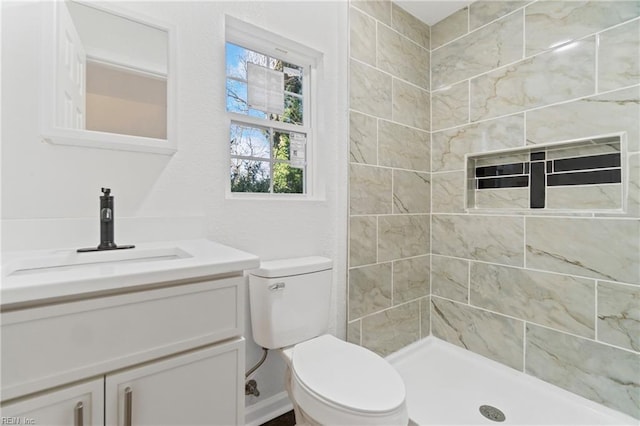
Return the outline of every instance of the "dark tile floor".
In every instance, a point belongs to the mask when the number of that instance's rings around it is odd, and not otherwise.
[[[265,423],[260,426],[295,426],[295,417],[293,411],[290,411]]]

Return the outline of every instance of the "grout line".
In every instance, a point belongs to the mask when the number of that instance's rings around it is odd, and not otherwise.
[[[357,58],[351,57],[349,59],[354,62],[356,62],[362,65],[372,69],[380,73],[414,87],[414,88],[422,91],[429,92],[430,89],[428,89],[408,80],[406,80],[400,76],[391,73],[361,60]]]
[[[548,48],[529,56],[526,56],[526,29],[523,23],[523,53],[522,58],[518,59],[483,72],[478,73],[455,82],[448,82],[443,86],[450,86],[461,82],[467,79],[475,79],[494,72],[501,69],[516,65],[525,61],[529,61],[539,56],[554,52],[555,48]],[[615,27],[609,27],[604,30],[591,33],[572,40],[574,43],[583,41],[593,37],[597,41],[599,34]],[[432,87],[429,87],[433,90],[436,90]]]
[[[419,308],[420,299],[425,297],[424,295],[416,298],[401,302],[395,305],[389,306],[373,312],[368,313],[351,321],[352,322],[357,320],[361,320],[386,312],[417,302]]]
[[[553,331],[557,333],[561,333],[576,338],[590,341],[608,346],[628,352],[637,354],[638,352],[618,346],[616,346],[606,342],[596,341],[595,339],[577,334],[570,331],[555,328],[526,319],[522,318],[485,308],[481,306],[467,304],[458,300],[448,298],[448,297],[434,295],[433,297],[461,305],[480,311],[488,313],[512,320],[534,325],[538,327]]]
[[[523,269],[528,269],[527,266],[527,218],[525,215],[523,222]],[[546,191],[546,186],[545,189]]]
[[[595,39],[595,54],[594,63],[595,61],[594,68],[594,87],[595,91],[594,93],[598,94],[599,90],[599,63],[600,41],[600,34],[596,34]]]
[[[432,54],[433,53],[429,52],[429,131],[432,132],[434,127],[433,122],[433,96],[434,88],[433,90],[432,61]]]
[[[480,125],[489,122],[515,116],[521,115],[524,113],[531,112],[551,107],[558,106],[591,98],[598,97],[635,88],[640,88],[640,84],[634,84],[632,85],[618,88],[604,92],[579,97],[531,108],[515,112],[477,120],[473,121],[469,124],[464,124],[436,130],[429,130],[423,129],[382,117],[377,116],[351,108],[350,111],[360,114],[396,124],[421,132],[425,133],[429,132],[434,133],[441,133],[450,131],[456,129],[462,129],[466,127]],[[525,145],[527,140],[525,135]],[[632,151],[635,152],[640,152],[640,151]]]
[[[394,32],[401,37],[407,41],[408,41],[417,47],[418,47],[422,50],[427,51],[429,51],[429,49],[406,35],[400,32],[391,26],[384,23],[384,22],[376,20],[377,23],[386,27]]]
[[[471,79],[469,79],[468,82],[468,112],[467,110],[468,116],[466,125],[468,125],[472,123],[472,119],[471,110],[472,110],[471,106],[472,102],[471,83]]]
[[[634,354],[638,354],[639,352],[626,348],[620,346],[616,346],[606,342],[596,340],[592,338],[576,334],[572,332],[555,328],[525,319],[506,314],[475,305],[468,305],[456,300],[441,296],[434,295],[433,297],[461,305],[467,306],[476,310],[488,313],[513,320],[533,325],[542,328],[567,335],[576,338],[599,344]]]
[[[470,27],[471,29],[470,20],[470,5],[469,5],[466,7],[467,23],[466,35],[470,34],[471,32]]]
[[[527,134],[527,115],[529,111],[528,110],[524,110],[526,111],[523,111],[523,138],[522,145],[523,147],[527,147],[527,139],[528,141]]]
[[[601,279],[582,275],[577,275],[555,271],[546,270],[530,267],[525,268],[524,266],[510,265],[501,263],[491,262],[476,259],[472,259],[449,255],[447,254],[432,253],[431,256],[437,256],[441,257],[482,264],[497,266],[505,268],[509,268],[523,270],[532,272],[536,272],[568,277],[573,278],[588,279],[586,280],[604,282],[627,286],[631,288],[638,288],[637,284],[627,283]],[[423,255],[415,257],[422,257]]]
[[[524,8],[523,7],[522,14],[522,19],[523,23],[522,30],[522,51],[521,60],[524,60],[526,57],[526,12]]]
[[[379,34],[378,27],[380,24],[380,22],[376,20],[375,31],[374,39],[375,41],[375,46],[374,44],[375,52],[375,68],[379,70],[380,70],[379,65],[379,48],[378,50],[379,42]]]
[[[467,32],[453,39],[448,41],[433,49],[433,50],[437,50],[463,38],[488,26],[498,21],[516,13],[521,10],[523,10],[529,5],[524,5],[515,9],[510,12],[490,21],[489,22],[478,27],[473,29],[471,29],[469,21],[470,21],[470,16],[468,19]],[[470,15],[470,11],[468,11],[468,16]]]
[[[391,261],[391,307],[393,307],[395,306],[394,287],[395,283],[394,282],[394,267],[395,261]]]
[[[391,168],[391,199],[391,214],[400,214],[403,212],[396,212],[395,199],[395,169]]]
[[[429,306],[429,335],[433,335],[433,326],[432,303],[432,295],[430,295],[429,298],[428,302]]]
[[[345,302],[346,308],[346,314],[347,326],[348,328],[348,322],[349,324],[350,320],[354,321],[350,317],[350,306],[349,302],[350,298],[350,280],[351,268],[347,267],[346,276],[346,304]]]
[[[376,165],[380,166],[380,146],[379,142],[380,126],[380,119],[376,117],[375,119],[376,121]]]
[[[381,169],[402,171],[418,173],[429,173],[428,171],[424,170],[413,169],[409,169],[392,166],[381,165],[375,164],[362,163],[354,162],[350,162],[350,166],[351,165],[366,167],[373,167]]]
[[[468,273],[467,282],[467,304],[472,305],[471,300],[471,266],[472,262],[470,259],[467,263],[467,275]]]
[[[374,217],[376,217],[376,263],[374,264],[378,264],[379,262],[379,218],[380,216],[379,215]]]
[[[421,298],[419,299],[418,300],[418,331],[419,331],[418,335],[421,340],[423,338],[422,329],[422,323],[423,299]]]
[[[520,115],[526,112],[530,112],[580,101],[591,98],[598,97],[635,88],[640,87],[640,83],[628,86],[622,87],[596,94],[591,94],[544,105],[529,108],[514,112],[496,116],[472,121],[471,125],[476,125],[508,117]],[[468,124],[464,124],[441,129],[431,132],[438,133],[463,128],[470,125]]]
[[[598,290],[599,282],[600,281],[596,280],[594,286],[594,300],[595,304],[594,311],[594,338],[597,342],[599,340],[598,331]]]
[[[523,373],[526,373],[526,362],[527,334],[527,323],[525,320],[523,323],[523,347],[522,354],[523,352],[522,365],[522,369]]]
[[[572,219],[581,220],[579,219],[618,221],[637,221],[638,217],[626,216],[593,216],[592,210],[572,211],[529,211],[525,209],[520,210],[498,211],[486,209],[482,211],[462,212],[434,212],[437,216],[490,217],[498,217],[502,218],[506,217],[515,218],[522,217],[556,219]],[[600,213],[611,214],[614,212],[608,211],[597,212]],[[365,214],[351,216],[368,216]],[[381,215],[388,216],[391,214]]]
[[[408,128],[412,130],[418,131],[422,133],[428,133],[431,131],[429,130],[412,126],[411,125],[395,121],[394,120],[381,117],[364,112],[350,108],[350,112],[352,112],[363,115],[368,117],[377,119],[383,121],[389,122],[395,124],[401,125]]]

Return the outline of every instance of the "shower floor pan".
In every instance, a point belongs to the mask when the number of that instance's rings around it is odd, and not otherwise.
[[[409,415],[412,425],[556,425],[639,425],[640,421],[574,394],[543,381],[433,337],[428,337],[386,357],[405,380]],[[485,406],[482,411],[497,420],[491,420],[481,414],[480,406]],[[504,414],[503,420],[500,412]]]

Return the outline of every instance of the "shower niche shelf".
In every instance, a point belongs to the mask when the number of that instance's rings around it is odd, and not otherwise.
[[[621,213],[625,212],[626,188],[626,140],[624,132],[584,139],[534,145],[519,148],[490,152],[469,154],[465,155],[466,173],[465,209],[469,212],[508,211],[539,213],[600,213],[604,212]]]

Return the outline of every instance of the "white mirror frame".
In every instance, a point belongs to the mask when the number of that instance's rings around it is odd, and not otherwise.
[[[41,81],[41,96],[40,109],[41,133],[44,141],[52,144],[104,149],[152,153],[170,155],[177,151],[176,132],[176,84],[177,80],[176,69],[176,31],[173,25],[143,16],[136,13],[115,8],[111,5],[79,2],[96,9],[159,29],[168,33],[167,114],[167,139],[160,139],[88,130],[64,128],[57,125],[55,119],[56,110],[55,87],[57,83],[56,73],[57,19],[61,2],[43,2],[42,30]]]

